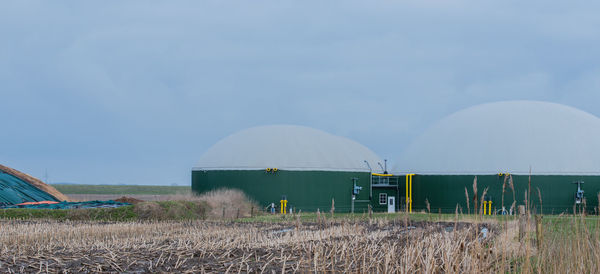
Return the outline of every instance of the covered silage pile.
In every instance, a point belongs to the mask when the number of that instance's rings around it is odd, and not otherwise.
[[[0,206],[13,205],[26,202],[55,201],[61,202],[70,200],[69,198],[54,188],[31,176],[0,164]]]

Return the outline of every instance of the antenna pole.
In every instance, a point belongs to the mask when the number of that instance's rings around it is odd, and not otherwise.
[[[384,159],[384,166],[385,164],[384,170],[384,174],[385,174],[389,173],[387,171],[387,159]]]

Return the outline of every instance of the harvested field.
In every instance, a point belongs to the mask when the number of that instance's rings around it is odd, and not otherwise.
[[[148,201],[164,201],[173,200],[173,195],[160,195],[138,194],[69,194],[68,196],[71,200],[78,201],[89,201],[98,200],[102,201],[107,200],[115,200],[120,198],[124,196],[139,200]]]
[[[431,222],[431,217],[405,214],[383,218],[345,217],[332,219],[325,216],[308,216],[308,221],[301,222],[307,216],[271,216],[272,222],[259,221],[255,218],[241,219],[237,222],[227,221],[148,221],[123,222],[24,220],[0,220],[0,272],[128,272],[132,273],[151,272],[192,272],[196,273],[259,272],[276,273],[287,272],[414,273],[597,273],[600,266],[600,218],[564,216],[544,218],[543,229],[526,218],[524,223],[513,218],[492,219],[472,216],[454,216],[464,222]]]
[[[339,222],[307,223],[301,224],[292,222],[271,224],[261,223],[189,222],[112,223],[29,221],[0,221],[1,230],[0,239],[0,271],[7,272],[68,271],[79,272],[113,271],[122,272],[228,272],[279,272],[283,271],[316,272],[336,271],[353,272],[470,272],[499,271],[500,252],[489,246],[494,234],[492,227],[486,239],[478,238],[475,225],[460,224],[448,223],[414,223],[408,227],[400,223],[382,220],[374,221],[346,221]]]
[[[103,194],[126,195],[132,194],[155,195],[167,195],[186,194],[190,194],[191,190],[190,186],[172,186],[150,185],[97,185],[75,184],[55,184],[52,186],[61,192],[68,195],[73,194]]]

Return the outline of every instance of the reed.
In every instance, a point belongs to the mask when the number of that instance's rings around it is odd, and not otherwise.
[[[287,228],[295,222],[290,219],[290,224],[264,223],[225,223],[217,221],[104,223],[76,222],[27,222],[1,221],[3,230],[0,236],[0,268],[5,272],[81,272],[264,272],[303,272],[385,273],[498,272],[498,253],[494,247],[493,233],[486,238],[473,237],[475,230],[474,226],[466,223],[458,224],[420,223],[408,229],[389,220],[379,219],[374,224],[344,219],[322,229],[317,229],[315,223],[304,223],[292,229]],[[447,226],[456,227],[452,233],[440,232]],[[490,253],[484,246],[489,246],[494,250]]]
[[[469,194],[466,186],[465,189],[465,196],[467,208],[468,210],[467,214],[471,215],[470,214],[470,204],[469,200],[470,200]]]
[[[505,209],[504,202],[504,198],[506,186],[508,178],[508,176],[506,175],[504,175],[503,183],[502,188],[501,202],[501,206],[503,210]]]
[[[540,205],[540,214],[543,214],[543,202],[542,198],[541,191],[538,186],[537,188],[536,186],[538,197],[538,198]]]
[[[481,200],[479,212],[479,214],[481,220],[484,214],[485,216],[485,212],[483,210],[484,203],[485,201],[485,197],[487,193],[488,189],[488,187],[486,187],[482,193],[481,198]]]
[[[470,223],[460,216],[458,205],[454,214],[454,220],[447,223],[416,221],[409,225],[376,215],[371,221],[345,217],[327,220],[327,225],[321,226],[313,220],[303,221],[299,212],[292,218],[278,222],[166,221],[105,222],[36,220],[32,221],[0,220],[0,272],[201,272],[255,272],[272,273],[287,272],[402,273],[597,273],[600,268],[600,242],[598,228],[600,218],[581,215],[537,218],[534,226],[531,222],[524,223],[524,241],[517,241],[518,221],[511,220],[501,229],[494,220]],[[480,233],[482,226],[490,230],[485,237]],[[589,222],[590,218],[595,218],[597,222]]]
[[[477,177],[476,175],[473,182],[473,186],[474,199],[473,197],[474,203],[474,213],[477,214],[478,214],[477,210],[478,198],[477,181]]]
[[[512,194],[513,198],[513,203],[511,204],[510,213],[511,211],[514,215],[514,212],[516,204],[516,196],[515,191],[514,184],[513,180],[512,175],[509,175],[509,181],[508,179],[509,184],[508,184],[510,189],[511,189]]]

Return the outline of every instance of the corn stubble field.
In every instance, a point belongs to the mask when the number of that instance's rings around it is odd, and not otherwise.
[[[381,220],[371,222],[343,220],[332,222],[296,224],[280,223],[244,223],[193,221],[187,222],[114,223],[110,224],[81,222],[2,221],[0,269],[7,272],[62,271],[79,272],[112,271],[143,272],[147,271],[190,272],[305,272],[309,271],[370,272],[478,272],[492,269],[499,270],[494,266],[501,259],[500,250],[488,247],[491,239],[479,240],[472,225],[458,224],[455,232],[453,224],[416,223],[406,226],[398,222]]]
[[[407,224],[400,220],[379,219],[370,221],[343,219],[318,223],[300,223],[296,221],[272,223],[250,223],[213,221],[112,223],[35,221],[1,221],[0,250],[0,271],[5,272],[240,272],[363,272],[437,273],[480,272],[559,272],[563,271],[593,273],[598,271],[597,235],[578,236],[574,244],[554,239],[549,242],[553,246],[538,254],[538,260],[534,260],[537,251],[531,241],[518,242],[514,227],[503,232],[498,225],[462,223],[413,222]],[[486,238],[477,230],[484,226],[491,229]],[[568,262],[576,255],[584,255],[576,261]]]
[[[445,215],[421,213],[411,214],[324,214],[262,215],[250,217],[256,205],[237,192],[226,191],[198,197],[180,197],[209,206],[205,220],[169,220],[158,214],[161,221],[144,220],[126,221],[26,219],[0,219],[0,271],[9,273],[38,272],[64,273],[71,272],[155,272],[196,273],[213,272],[225,273],[238,272],[268,273],[301,272],[401,273],[481,273],[485,272],[524,273],[600,273],[600,218],[583,214],[564,216],[546,216],[537,226],[534,216],[509,217],[454,214]],[[222,208],[237,206],[234,214],[224,214]]]

